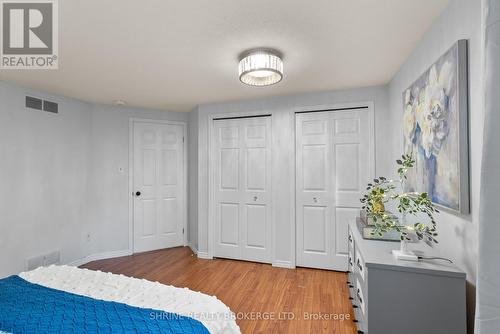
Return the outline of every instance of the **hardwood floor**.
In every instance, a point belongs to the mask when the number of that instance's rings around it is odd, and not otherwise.
[[[237,321],[243,333],[295,333],[299,334],[314,333],[356,334],[355,324],[351,321],[354,317],[346,283],[347,274],[338,272],[301,268],[295,270],[276,268],[270,265],[222,259],[208,260],[198,259],[188,247],[179,247],[88,263],[82,267],[151,280],[180,287],[187,287],[193,290],[216,296],[232,309],[239,318],[250,317],[251,312],[261,312],[263,316],[271,317],[275,319],[258,320],[242,319]],[[306,315],[321,316],[323,319],[315,320],[307,319]],[[282,319],[292,315],[294,319]]]

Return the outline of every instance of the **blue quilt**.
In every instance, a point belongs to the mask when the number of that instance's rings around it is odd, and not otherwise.
[[[0,280],[0,331],[16,333],[133,333],[205,334],[209,332],[203,324],[192,318],[156,310],[139,308],[120,303],[98,300],[54,289],[31,283],[16,275]]]

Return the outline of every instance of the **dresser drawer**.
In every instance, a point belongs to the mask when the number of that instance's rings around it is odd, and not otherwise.
[[[359,332],[367,333],[368,325],[368,307],[366,299],[366,288],[365,284],[360,281],[359,273],[352,273],[351,279],[349,282],[349,286],[350,300],[352,304],[354,312],[354,321],[357,326]]]
[[[360,251],[359,253],[359,251],[355,253],[355,260],[353,265],[354,267],[354,271],[358,273],[364,283],[366,280],[367,270],[365,264]]]
[[[354,251],[353,251],[350,249],[349,248],[348,255],[348,272],[351,273],[355,272],[355,265],[354,267],[355,262]]]
[[[351,230],[349,228],[348,233],[349,237],[348,248],[348,252],[347,256],[348,264],[347,268],[348,274],[348,282],[350,282],[350,284],[354,284],[355,280],[355,244],[354,239],[353,239]]]
[[[348,232],[348,246],[353,249],[354,249],[354,238],[351,230],[349,227]]]
[[[356,247],[352,232],[350,228],[348,230],[348,270],[349,272],[353,272],[355,268],[354,269],[355,259]]]
[[[352,304],[354,305],[356,297],[356,289],[357,289],[355,285],[356,283],[356,277],[354,273],[349,273],[347,283],[347,285],[349,292],[350,299]]]
[[[355,322],[357,329],[359,334],[367,334],[368,326],[366,319],[363,315],[361,310],[359,309],[361,308],[354,308]]]
[[[366,318],[367,310],[367,302],[365,297],[367,294],[363,291],[365,291],[364,286],[360,283],[359,279],[356,280],[355,291],[355,299],[359,307],[359,308],[362,312],[364,318]]]

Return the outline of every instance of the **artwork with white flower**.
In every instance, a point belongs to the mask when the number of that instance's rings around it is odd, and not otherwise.
[[[448,209],[462,213],[468,213],[469,209],[468,187],[467,114],[467,88],[466,41],[459,41],[441,57],[418,79],[403,93],[404,113],[403,117],[404,151],[414,155],[416,162],[415,168],[410,171],[405,186],[405,191],[427,192],[433,202]]]

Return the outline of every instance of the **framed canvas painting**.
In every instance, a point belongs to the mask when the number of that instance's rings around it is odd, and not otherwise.
[[[407,89],[403,93],[403,100],[404,114],[403,119],[404,149],[405,153],[411,153],[416,161],[415,168],[411,169],[404,187],[406,191],[427,192],[434,203],[440,207],[456,213],[465,214],[470,213],[469,196],[469,164],[468,141],[468,81],[467,40],[459,40]]]

